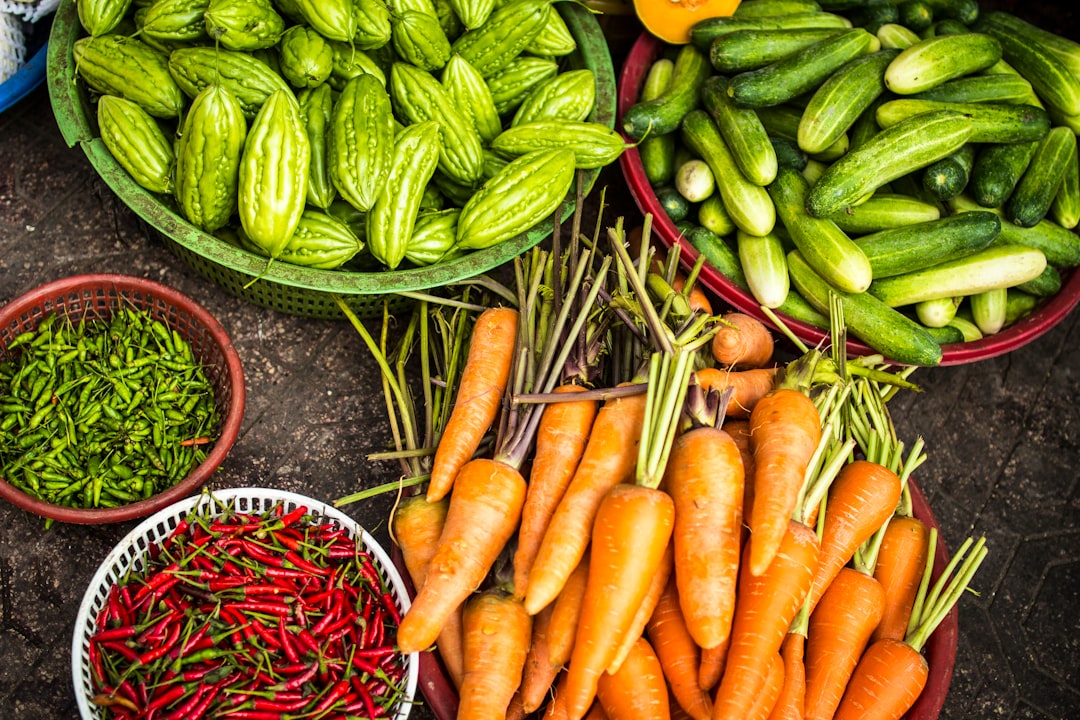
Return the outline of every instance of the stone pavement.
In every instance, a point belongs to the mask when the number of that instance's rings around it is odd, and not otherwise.
[[[991,718],[1074,718],[1080,716],[1080,554],[1080,411],[1080,314],[1075,312],[1048,334],[1012,354],[971,365],[920,370],[913,376],[924,392],[899,396],[891,405],[901,438],[925,438],[929,459],[916,478],[941,526],[942,537],[951,549],[969,535],[986,534],[990,554],[959,610],[960,635],[954,675],[941,717],[971,720]],[[44,86],[0,117],[0,305],[43,282],[85,272],[120,272],[153,278],[187,293],[217,317],[230,334],[245,366],[248,400],[241,436],[210,487],[257,485],[297,491],[327,501],[392,478],[396,470],[367,461],[366,456],[390,443],[375,366],[355,331],[345,322],[303,319],[263,309],[232,298],[182,262],[100,182],[81,150],[66,148],[53,119]],[[74,620],[87,584],[106,554],[137,522],[103,526],[56,525],[45,531],[42,520],[0,503],[0,718],[7,720],[64,720],[77,718],[69,663]],[[387,545],[388,497],[345,509]],[[635,212],[616,171],[602,176],[610,201],[631,216]],[[435,714],[421,706],[410,717],[428,720]]]

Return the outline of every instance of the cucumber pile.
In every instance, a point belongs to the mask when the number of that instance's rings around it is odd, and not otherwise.
[[[939,364],[943,345],[972,341],[1000,332],[1061,289],[1062,273],[1080,264],[1080,170],[1076,135],[1080,130],[1080,45],[1006,12],[982,8],[973,0],[744,0],[731,17],[704,18],[692,27],[688,45],[663,45],[646,70],[638,98],[623,114],[621,130],[637,142],[643,171],[660,204],[681,233],[717,270],[761,304],[797,320],[826,329],[830,295],[839,296],[851,334],[896,362],[921,365]]]

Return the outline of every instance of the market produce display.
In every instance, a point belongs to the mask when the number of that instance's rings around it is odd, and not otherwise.
[[[962,543],[946,569],[935,560],[936,532],[913,516],[909,482],[925,457],[920,440],[908,448],[893,433],[886,402],[897,393],[916,388],[905,372],[870,357],[852,361],[844,355],[843,306],[832,297],[832,352],[801,347],[793,360],[780,359],[772,333],[758,320],[738,312],[715,312],[694,284],[703,259],[685,276],[675,254],[665,259],[650,247],[650,223],[629,235],[619,223],[585,242],[577,216],[565,250],[534,250],[515,262],[515,285],[496,291],[490,281],[449,299],[418,305],[397,345],[389,346],[387,324],[377,338],[355,317],[352,321],[383,370],[398,451],[379,456],[400,461],[405,475],[388,489],[417,488],[394,511],[393,536],[417,593],[396,634],[402,652],[438,651],[456,700],[440,717],[586,717],[591,711],[612,718],[730,718],[765,717],[781,703],[811,708],[806,717],[900,717],[914,706],[931,671],[921,651],[966,588],[986,552],[983,539]],[[421,357],[423,404],[405,383],[405,359]],[[886,536],[893,522],[915,536],[917,551]],[[890,699],[874,688],[896,687]]]
[[[747,302],[812,328],[826,329],[829,291],[839,292],[851,336],[898,362],[922,365],[941,363],[942,350],[996,335],[1053,300],[1079,262],[1076,123],[1079,45],[1000,10],[982,12],[975,2],[857,3],[745,0],[729,15],[695,19],[684,41],[661,42],[636,71],[641,85],[621,91],[633,100],[622,108],[621,131],[639,143],[634,160],[624,156],[623,168],[643,178],[637,200],[665,212],[675,229]],[[682,242],[663,234],[664,243]]]
[[[501,243],[529,230],[564,203],[578,170],[594,170],[615,161],[626,145],[620,135],[594,116],[598,82],[592,69],[567,67],[563,60],[579,49],[577,40],[551,0],[516,0],[500,3],[397,2],[274,3],[263,0],[219,0],[197,3],[159,1],[147,4],[120,2],[77,3],[82,34],[71,47],[76,75],[90,89],[100,136],[112,156],[139,186],[153,193],[198,229],[264,258],[311,268],[374,271],[426,267]]]

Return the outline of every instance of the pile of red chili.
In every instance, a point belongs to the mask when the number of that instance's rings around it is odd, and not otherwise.
[[[89,642],[89,665],[96,694],[92,702],[107,709],[107,717],[158,720],[208,718],[259,720],[375,718],[392,716],[405,698],[406,657],[395,649],[395,633],[401,616],[386,583],[370,555],[346,529],[299,506],[286,512],[280,502],[267,511],[244,513],[214,503],[199,503],[162,542],[151,547],[144,561],[111,586]]]

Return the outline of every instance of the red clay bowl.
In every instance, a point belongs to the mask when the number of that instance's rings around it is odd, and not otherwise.
[[[944,345],[941,365],[958,365],[987,359],[1015,350],[1046,333],[1071,312],[1080,300],[1080,271],[1063,272],[1063,285],[1059,292],[1039,306],[1036,311],[994,335],[989,335],[977,341]],[[653,234],[668,248],[679,244],[681,261],[687,269],[693,266],[699,253],[681,234],[661,207],[644,171],[637,149],[630,147],[621,155],[619,162],[630,191],[641,212],[652,215]],[[618,128],[625,111],[636,102],[647,71],[663,50],[664,44],[649,33],[642,33],[631,48],[620,73],[617,104]],[[703,285],[735,309],[772,324],[752,295],[736,285],[707,263],[698,275]],[[807,346],[814,346],[828,339],[828,332],[778,312],[778,316]],[[859,356],[876,353],[870,347],[856,339],[848,337],[847,348],[850,355]]]
[[[239,357],[223,327],[212,315],[184,294],[154,281],[130,276],[106,274],[89,274],[66,278],[38,287],[0,307],[0,359],[6,358],[6,346],[21,333],[34,329],[46,316],[55,312],[79,317],[108,318],[120,300],[145,310],[177,332],[189,343],[195,356],[203,363],[207,377],[213,386],[214,398],[222,424],[220,434],[205,459],[178,483],[148,498],[115,508],[81,509],[52,504],[29,495],[0,477],[0,496],[23,509],[54,520],[77,524],[115,523],[147,516],[191,494],[207,481],[222,462],[238,436],[245,403],[245,385]]]
[[[917,701],[905,716],[905,720],[935,720],[939,717],[952,677],[958,642],[958,610],[954,607],[930,637],[923,651],[929,667],[929,675],[923,691]],[[419,687],[427,704],[438,720],[456,720],[458,701],[457,692],[442,663],[437,650],[420,654]],[[940,529],[925,497],[914,482],[909,482],[914,516],[921,520],[930,528]],[[391,557],[405,583],[410,599],[415,596],[415,590],[398,547],[392,544]],[[949,554],[940,535],[936,550],[933,577],[935,581],[949,561]]]

